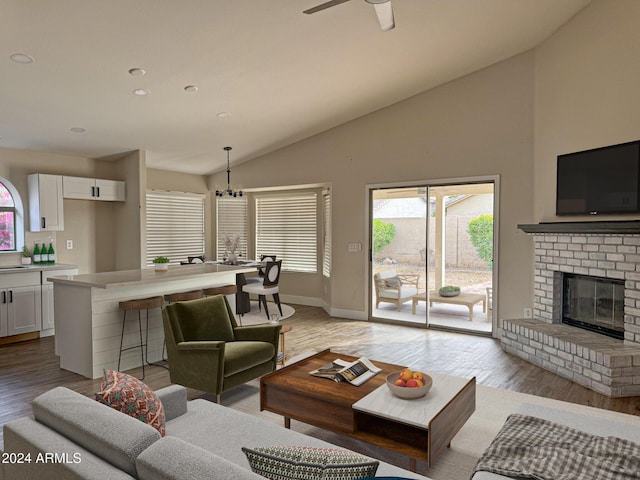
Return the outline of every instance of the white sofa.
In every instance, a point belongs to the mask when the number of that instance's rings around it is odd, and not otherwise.
[[[251,415],[201,399],[188,401],[185,387],[175,385],[156,391],[166,411],[166,436],[162,438],[153,427],[64,387],[57,387],[37,397],[32,403],[34,416],[21,418],[4,425],[4,449],[5,453],[31,454],[32,463],[4,463],[4,480],[82,479],[143,480],[215,479],[236,480],[258,480],[264,478],[251,472],[242,447],[294,445],[337,448],[331,444],[285,428]],[[428,478],[380,461],[376,475],[428,480]],[[40,463],[33,461],[39,453],[57,454],[61,462]]]
[[[541,418],[585,432],[593,435],[604,436],[613,436],[626,439],[640,444],[640,430],[636,426],[598,417],[566,411],[538,405],[528,404],[524,404],[516,409],[515,413]],[[473,475],[472,480],[508,480],[511,478],[505,476],[487,472],[477,472]]]

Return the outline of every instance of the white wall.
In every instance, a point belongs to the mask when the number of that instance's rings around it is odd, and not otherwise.
[[[357,253],[347,253],[347,244],[357,242],[367,245],[365,185],[382,183],[492,175],[501,175],[501,214],[499,279],[500,297],[499,316],[504,317],[521,316],[523,306],[530,306],[532,295],[532,248],[530,240],[517,231],[516,224],[532,222],[533,188],[532,140],[533,124],[533,52],[528,52],[262,157],[233,167],[233,179],[247,188],[256,187],[331,182],[333,197],[333,271],[330,297],[325,299],[335,310],[345,312],[365,312],[367,308],[366,271],[367,249]],[[291,274],[282,278],[282,291],[294,295],[318,295],[304,276]],[[210,179],[210,184],[224,182],[222,173]]]
[[[640,2],[636,0],[595,0],[547,41],[536,49],[535,56],[535,133],[534,137],[535,167],[535,221],[560,221],[585,220],[585,217],[555,217],[556,155],[640,139],[640,29],[637,24],[640,17]],[[630,219],[638,217],[607,217],[606,219],[619,218]]]
[[[58,232],[28,232],[29,226],[27,221],[26,244],[32,246],[34,241],[45,242],[53,241],[56,248],[57,263],[77,265],[80,273],[115,270],[116,262],[128,261],[131,250],[140,251],[140,203],[104,202],[64,199],[64,208],[65,230]],[[0,175],[12,182],[20,194],[27,212],[29,208],[27,188],[27,175],[34,173],[39,173],[122,180],[127,182],[127,195],[140,189],[135,185],[140,182],[122,162],[135,163],[138,169],[145,158],[138,152],[131,153],[123,160],[99,160],[24,150],[0,148]],[[4,253],[0,255],[0,265],[14,265],[20,263],[20,255]],[[73,250],[66,250],[66,240],[73,240]],[[134,212],[132,216],[119,216],[118,211]],[[130,234],[132,229],[138,231],[134,238]]]

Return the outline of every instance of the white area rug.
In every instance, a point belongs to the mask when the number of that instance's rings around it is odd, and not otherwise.
[[[428,468],[424,462],[418,462],[416,472],[434,480],[464,480],[469,479],[476,462],[498,432],[508,415],[516,410],[519,405],[526,403],[540,405],[636,425],[640,428],[640,417],[613,412],[530,395],[481,386],[477,386],[477,403],[475,412],[452,441],[451,446],[437,461],[434,466]],[[408,468],[408,460],[404,457],[386,452],[382,449],[373,447],[345,436],[336,434],[292,420],[292,429],[299,431],[335,444],[396,465],[402,468]],[[281,416],[267,412],[260,412],[259,403],[259,384],[257,380],[222,394],[222,404],[282,425],[283,421]]]
[[[253,325],[265,323],[269,322],[263,307],[262,311],[258,310],[258,301],[251,301],[251,311],[241,316],[236,314],[237,321],[244,326],[249,325]],[[281,303],[283,314],[280,318],[282,320],[289,318],[295,313],[295,309],[288,305]],[[272,302],[267,302],[269,314],[280,314],[276,304]]]

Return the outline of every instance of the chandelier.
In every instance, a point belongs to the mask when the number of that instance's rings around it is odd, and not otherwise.
[[[237,190],[233,189],[230,183],[230,166],[229,153],[233,148],[228,146],[223,148],[227,153],[227,171],[226,169],[227,177],[227,189],[220,188],[216,186],[216,190],[215,195],[218,197],[230,196],[231,197],[243,197],[243,192],[241,186],[236,186]]]

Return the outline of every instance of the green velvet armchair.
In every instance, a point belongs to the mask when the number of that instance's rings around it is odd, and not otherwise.
[[[238,326],[231,308],[224,294],[201,299],[170,304],[163,309],[162,313],[171,382],[210,393],[215,394],[219,403],[221,393],[239,385],[275,370],[277,365],[278,343],[281,326],[268,324],[249,326]]]

